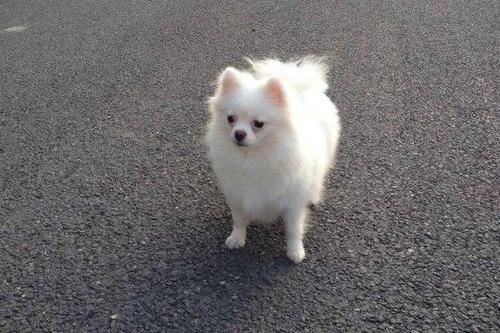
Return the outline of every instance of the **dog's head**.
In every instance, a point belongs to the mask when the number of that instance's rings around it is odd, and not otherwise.
[[[287,94],[285,84],[277,78],[270,78],[258,80],[248,73],[239,71],[231,67],[227,67],[220,76],[215,95],[209,99],[209,108],[212,114],[214,124],[220,132],[241,149],[249,149],[270,146],[283,139],[290,131],[289,110]]]

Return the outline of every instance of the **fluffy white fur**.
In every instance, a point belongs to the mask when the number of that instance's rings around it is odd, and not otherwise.
[[[237,248],[244,246],[247,226],[252,222],[274,221],[281,215],[285,223],[288,257],[295,262],[301,262],[306,255],[302,242],[308,203],[316,204],[320,199],[324,179],[334,160],[340,133],[340,123],[336,107],[325,94],[327,87],[327,67],[320,59],[308,57],[298,61],[286,63],[271,59],[260,61],[249,60],[251,67],[250,71],[240,71],[228,66],[220,76],[215,95],[209,99],[210,119],[207,136],[209,154],[213,167],[231,210],[233,219],[233,231],[226,241],[226,247]],[[246,137],[241,140],[243,131]],[[237,130],[241,141],[237,139]],[[257,127],[263,122],[262,128]]]

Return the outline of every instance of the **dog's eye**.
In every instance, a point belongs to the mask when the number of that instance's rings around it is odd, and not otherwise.
[[[227,117],[227,119],[229,123],[233,123],[234,121],[234,116],[230,115]]]
[[[254,126],[257,128],[262,128],[264,125],[264,123],[256,120],[254,122]]]

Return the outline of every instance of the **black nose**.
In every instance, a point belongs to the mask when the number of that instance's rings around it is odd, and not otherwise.
[[[236,130],[234,135],[236,140],[239,142],[243,141],[244,140],[246,136],[246,132],[242,130]]]

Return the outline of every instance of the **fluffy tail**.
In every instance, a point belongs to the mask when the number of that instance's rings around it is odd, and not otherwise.
[[[294,87],[300,92],[304,92],[310,90],[314,90],[324,92],[328,89],[327,76],[329,69],[325,61],[325,58],[313,56],[307,56],[296,60],[284,63],[276,59],[269,59],[258,61],[248,58],[246,59],[250,64],[256,78],[277,77],[283,80]]]

